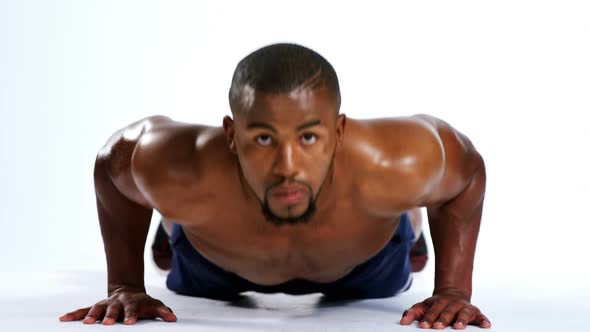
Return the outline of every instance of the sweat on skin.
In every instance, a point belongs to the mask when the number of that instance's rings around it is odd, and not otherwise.
[[[408,309],[400,319],[403,326],[418,320],[422,328],[443,328],[450,325],[460,330],[470,323],[488,329],[492,323],[471,303],[473,259],[482,212],[486,178],[484,160],[467,137],[442,120],[425,114],[378,119],[353,119],[339,113],[340,95],[336,75],[329,63],[314,51],[295,44],[272,44],[256,51],[239,62],[233,77],[229,97],[233,117],[225,116],[221,128],[178,122],[164,116],[154,116],[135,122],[116,132],[98,153],[94,173],[98,215],[107,259],[108,279],[108,297],[91,307],[82,308],[60,317],[62,321],[82,320],[89,324],[100,321],[107,326],[121,320],[132,325],[139,319],[161,318],[169,323],[178,319],[165,304],[146,293],[143,277],[143,252],[153,210],[181,226],[192,246],[213,263],[255,284],[274,285],[297,279],[328,283],[339,279],[380,251],[396,232],[402,213],[426,206],[435,253],[435,286],[432,296]]]

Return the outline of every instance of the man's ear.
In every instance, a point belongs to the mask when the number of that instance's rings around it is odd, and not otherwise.
[[[237,153],[235,143],[235,129],[233,120],[229,116],[225,116],[223,120],[223,126],[225,133],[226,138],[230,151],[235,154]]]
[[[341,147],[342,145],[346,123],[346,115],[341,113],[338,117],[336,125],[337,145],[337,147]]]

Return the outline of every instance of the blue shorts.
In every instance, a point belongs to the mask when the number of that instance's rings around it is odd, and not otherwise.
[[[408,290],[412,282],[410,267],[409,255],[414,239],[414,235],[408,214],[404,213],[401,218],[398,228],[386,246],[377,254],[363,263],[357,266],[347,275],[335,281],[327,283],[320,283],[299,279],[291,280],[281,284],[270,286],[259,285],[251,282],[231,272],[226,271],[205,258],[195,249],[187,239],[180,225],[174,223],[170,239],[170,243],[173,250],[172,268],[167,278],[166,284],[169,289],[179,294],[222,300],[230,300],[236,298],[241,292],[252,291],[264,293],[283,293],[297,295],[321,292],[328,298],[339,299],[361,299],[391,297]]]

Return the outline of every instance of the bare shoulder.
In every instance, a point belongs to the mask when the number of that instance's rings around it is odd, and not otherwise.
[[[198,187],[203,184],[204,172],[207,168],[206,163],[212,162],[220,151],[219,147],[222,140],[221,129],[203,125],[186,123],[174,121],[167,121],[144,132],[138,141],[131,158],[131,170],[133,179],[138,188],[152,205],[161,212],[164,212],[181,200],[185,193],[198,191]]]
[[[149,132],[160,126],[173,120],[165,116],[156,115],[144,118],[134,122],[114,132],[99,150],[96,157],[95,168],[95,178],[96,180],[97,170],[104,169],[114,186],[128,199],[146,207],[151,207],[149,203],[138,189],[133,179],[131,171],[131,158],[139,140],[145,132]]]
[[[464,151],[471,142],[462,142],[460,134],[442,120],[425,114],[419,114],[411,116],[349,121],[347,125],[347,144],[356,156],[356,172],[358,179],[357,185],[361,201],[374,213],[384,216],[397,213],[420,205],[428,197],[433,197],[450,165],[447,164],[448,154],[455,155],[463,152],[459,151],[463,145]]]
[[[175,121],[165,116],[156,115],[144,118],[128,125],[116,131],[107,141],[97,154],[97,162],[102,161],[114,185],[123,195],[141,205],[152,208],[158,208],[162,200],[162,194],[161,185],[173,179],[179,181],[191,174],[191,164],[195,159],[195,145],[200,133],[206,132],[209,127]]]
[[[444,157],[444,169],[443,176],[436,182],[434,186],[424,193],[419,204],[422,206],[434,207],[442,205],[458,195],[463,190],[468,186],[476,173],[483,175],[482,179],[485,187],[485,164],[482,156],[468,137],[459,130],[444,120],[425,114],[418,114],[413,117],[427,122],[435,129],[443,146]]]

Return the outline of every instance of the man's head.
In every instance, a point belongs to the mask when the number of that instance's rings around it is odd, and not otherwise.
[[[230,105],[234,120],[224,117],[224,126],[230,150],[237,155],[245,183],[257,198],[268,221],[278,225],[305,222],[313,215],[317,198],[331,174],[336,148],[341,144],[345,123],[345,115],[339,115],[340,95],[338,80],[334,69],[322,56],[307,48],[292,44],[274,44],[255,51],[240,61],[234,73],[229,94]]]

